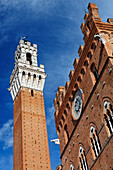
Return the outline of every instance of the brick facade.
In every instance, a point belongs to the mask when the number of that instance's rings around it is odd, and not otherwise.
[[[36,169],[41,169],[45,170],[46,169],[51,170],[50,165],[49,150],[48,145],[47,132],[45,114],[44,106],[43,93],[39,91],[33,90],[33,97],[31,94],[31,89],[26,88],[22,87],[14,101],[14,170],[29,170],[33,169],[38,170]]]
[[[79,59],[76,58],[73,64],[74,70],[70,70],[69,79],[70,81],[66,82],[65,87],[59,87],[56,96],[54,100],[55,112],[55,117],[56,129],[60,142],[60,147],[62,167],[63,170],[76,169],[92,169],[96,170],[99,169],[104,170],[113,169],[113,110],[113,33],[113,19],[107,19],[108,23],[103,23],[99,15],[98,10],[96,4],[89,3],[88,7],[89,13],[86,13],[84,18],[85,22],[81,26],[82,33],[84,34],[84,38],[83,38],[85,45],[80,47],[78,51],[79,55]],[[82,111],[79,119],[75,119],[73,115],[73,109],[74,97],[78,91],[82,92]]]

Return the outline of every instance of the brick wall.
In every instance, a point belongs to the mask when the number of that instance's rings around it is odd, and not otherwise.
[[[49,150],[48,145],[47,132],[45,115],[44,102],[43,97],[43,93],[34,89],[31,93],[31,89],[25,88],[21,88],[19,93],[14,102],[14,169],[17,170],[23,169],[28,170],[34,169],[35,170],[40,169],[44,170],[46,169],[50,170],[51,169],[50,164]]]

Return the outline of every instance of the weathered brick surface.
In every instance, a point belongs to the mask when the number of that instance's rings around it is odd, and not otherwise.
[[[48,145],[47,132],[45,115],[44,102],[43,97],[43,93],[39,91],[33,90],[33,92],[34,96],[31,96],[31,89],[25,88],[22,87],[19,92],[18,95],[14,101],[14,170],[41,170],[39,169],[45,170],[49,170],[51,169],[50,164],[49,150]]]
[[[79,148],[81,144],[85,150],[88,167],[95,170],[100,169],[104,170],[105,169],[113,169],[113,136],[109,136],[108,129],[105,123],[103,111],[104,107],[104,101],[106,100],[110,101],[113,106],[113,55],[112,57],[113,51],[113,45],[112,41],[113,41],[112,35],[113,27],[112,23],[103,23],[100,18],[98,13],[98,9],[95,4],[90,3],[88,7],[89,14],[85,15],[85,23],[81,27],[84,36],[85,46],[79,49],[79,60],[76,64],[76,61],[74,62],[75,70],[70,80],[68,87],[68,89],[66,85],[64,100],[60,103],[60,106],[58,106],[59,99],[57,97],[54,101],[55,109],[55,118],[56,128],[60,142],[61,159],[63,167],[63,170],[68,170],[72,162],[74,168],[81,169],[80,165],[79,154]],[[73,100],[75,94],[78,89],[82,89],[83,93],[82,97],[83,99],[83,105],[82,112],[81,116],[79,120],[73,120],[72,110]],[[90,136],[90,129],[91,125],[95,126],[99,137],[102,149],[102,152],[98,158],[96,159],[94,155],[94,152],[91,145]],[[107,43],[103,44],[100,38],[94,38],[94,35],[101,33],[102,37]],[[68,143],[66,140],[65,127],[67,124],[67,129],[69,136]],[[94,66],[94,65],[99,76],[96,78],[93,72]],[[66,121],[62,121],[62,117],[63,115]],[[57,96],[60,95],[58,91]]]

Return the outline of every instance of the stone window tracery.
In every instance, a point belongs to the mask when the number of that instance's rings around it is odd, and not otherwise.
[[[90,137],[93,151],[94,151],[95,156],[96,158],[99,154],[101,150],[101,146],[100,142],[99,137],[96,130],[94,126],[91,126],[90,131]]]
[[[79,157],[81,168],[83,170],[88,170],[88,167],[86,157],[85,152],[82,146],[80,146],[79,151]]]
[[[110,134],[112,134],[113,132],[113,107],[110,102],[106,100],[104,103],[104,117],[106,124],[106,125],[108,129]]]

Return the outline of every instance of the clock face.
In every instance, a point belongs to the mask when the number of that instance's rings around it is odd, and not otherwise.
[[[72,109],[72,115],[75,120],[79,119],[80,115],[81,115],[82,107],[82,96],[81,91],[78,90],[75,95],[74,98]]]

